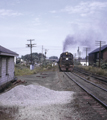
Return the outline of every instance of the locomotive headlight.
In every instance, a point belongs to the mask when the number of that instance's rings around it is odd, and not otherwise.
[[[65,59],[68,60],[68,58]]]

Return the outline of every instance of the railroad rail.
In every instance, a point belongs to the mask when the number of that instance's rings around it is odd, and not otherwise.
[[[74,74],[69,72],[65,72],[65,75],[69,77],[67,78],[69,78],[74,82],[85,91],[90,95],[102,105],[103,105],[103,108],[104,106],[107,110],[107,89],[105,89],[99,86],[94,83],[90,82],[87,80],[81,77],[77,76]]]
[[[82,73],[82,74],[90,76],[99,80],[107,83],[107,77],[96,74],[91,73],[84,70],[77,68],[79,69],[75,68],[74,71],[76,71]]]

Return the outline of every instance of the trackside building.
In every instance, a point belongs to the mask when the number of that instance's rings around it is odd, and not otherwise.
[[[14,69],[15,71],[14,66],[14,57],[18,56],[18,54],[12,51],[1,46],[0,47],[0,86],[2,86],[4,84],[8,83],[8,82],[13,80],[14,78]]]
[[[99,50],[100,48],[98,48],[94,50],[90,53],[89,54],[89,65],[92,65],[99,61]],[[107,61],[107,45],[105,45],[101,47],[101,56],[100,55],[101,60],[106,61]]]

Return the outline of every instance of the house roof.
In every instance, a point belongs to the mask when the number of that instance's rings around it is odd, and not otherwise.
[[[17,53],[12,51],[8,49],[3,47],[4,46],[0,46],[0,55],[13,56],[18,56],[18,54]]]
[[[80,59],[80,62],[86,62],[86,59]],[[88,63],[88,58],[87,61]]]
[[[99,52],[100,47],[98,48],[97,48],[91,52],[88,54],[90,54],[94,53]],[[105,45],[101,47],[101,51],[102,51],[107,48],[107,45]]]

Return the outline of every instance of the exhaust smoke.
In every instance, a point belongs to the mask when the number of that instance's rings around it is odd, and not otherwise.
[[[64,41],[63,44],[63,52],[67,52],[65,51],[70,50],[73,54],[77,52],[78,46],[81,50],[81,52],[85,54],[85,49],[86,47],[89,48],[90,52],[91,51],[97,47],[99,47],[95,45],[95,42],[101,40],[101,34],[99,33],[97,33],[92,30],[93,31],[89,31],[81,33],[77,33],[73,35],[68,35]]]

